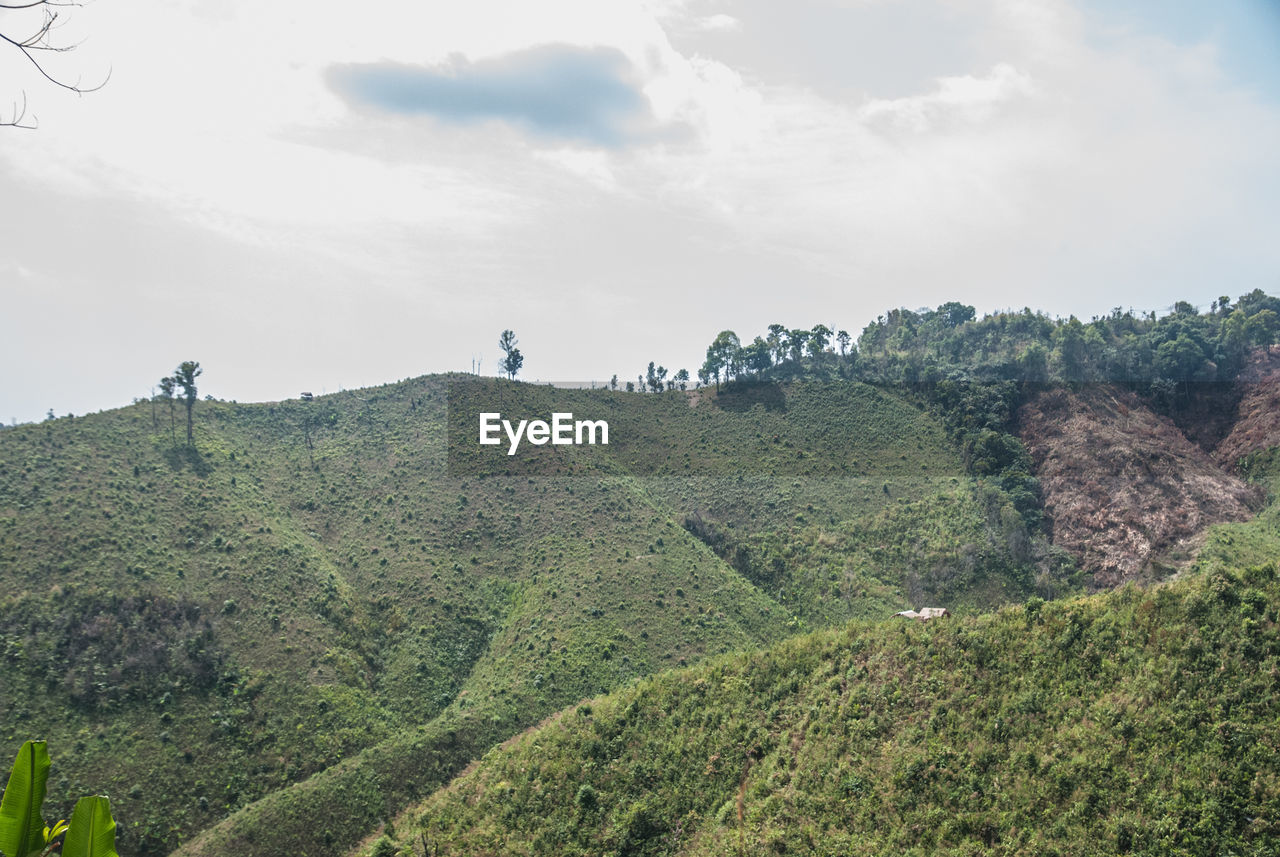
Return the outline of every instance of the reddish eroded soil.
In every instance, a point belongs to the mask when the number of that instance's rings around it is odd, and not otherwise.
[[[1214,449],[1212,457],[1221,467],[1235,469],[1241,459],[1253,452],[1280,445],[1280,346],[1255,351],[1236,383],[1240,396],[1232,430]]]
[[[1148,574],[1151,561],[1178,543],[1193,537],[1211,523],[1250,519],[1259,501],[1258,493],[1214,463],[1202,449],[1187,439],[1171,420],[1153,413],[1128,391],[1097,384],[1078,391],[1057,388],[1040,393],[1019,410],[1020,434],[1032,457],[1041,486],[1053,542],[1074,554],[1091,577],[1093,589],[1108,588]]]

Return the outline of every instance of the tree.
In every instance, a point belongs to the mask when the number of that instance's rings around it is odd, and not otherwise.
[[[1245,312],[1247,316],[1252,316],[1261,310],[1269,309],[1280,314],[1280,298],[1273,297],[1267,294],[1260,289],[1254,289],[1253,291],[1240,297],[1235,306]]]
[[[178,366],[173,377],[173,383],[181,388],[187,414],[187,442],[189,446],[193,444],[193,408],[198,395],[195,379],[202,374],[202,370],[198,362],[185,361]]]
[[[785,345],[788,332],[787,328],[783,325],[774,323],[769,325],[768,330],[768,336],[766,341],[770,349],[772,359],[774,364],[781,363],[785,357]]]
[[[743,352],[745,365],[748,371],[754,372],[758,375],[771,366],[772,362],[771,352],[768,344],[763,338],[756,336],[752,343],[744,347]]]
[[[1199,380],[1204,373],[1206,365],[1206,359],[1201,347],[1186,335],[1179,335],[1176,339],[1164,342],[1156,349],[1156,369],[1160,376],[1176,381],[1186,382],[1192,380]]]
[[[618,390],[618,377],[615,372],[612,376],[610,382],[610,389],[614,391]]]
[[[690,378],[688,370],[684,368],[679,369],[673,377],[673,381],[681,391],[685,391]]]
[[[832,332],[828,327],[822,324],[818,324],[810,331],[807,345],[811,356],[817,360],[825,350],[827,345],[831,338]]]
[[[174,376],[167,376],[160,379],[158,386],[159,386],[161,396],[168,402],[171,421],[171,439],[176,446],[174,407],[173,407],[175,387]]]
[[[936,309],[945,327],[950,328],[955,328],[974,319],[976,315],[975,307],[952,301],[943,304]]]
[[[1246,331],[1251,342],[1257,346],[1268,346],[1274,342],[1277,330],[1280,329],[1280,317],[1270,309],[1263,309],[1248,318],[1246,325]]]
[[[735,332],[726,330],[718,334],[714,341],[707,349],[704,367],[708,377],[715,377],[718,390],[722,374],[727,378],[734,376],[741,362],[740,354],[741,350],[740,341]]]
[[[1230,312],[1221,323],[1218,342],[1218,359],[1233,372],[1238,372],[1245,362],[1249,345],[1248,320],[1243,311],[1236,309]]]
[[[787,345],[792,361],[799,362],[803,356],[806,344],[810,335],[809,331],[801,329],[790,330],[788,336]]]
[[[4,16],[0,25],[0,44],[5,44],[14,49],[32,65],[41,76],[57,87],[76,93],[85,93],[95,91],[105,86],[110,73],[97,85],[86,87],[78,81],[71,83],[49,71],[40,55],[71,52],[76,44],[57,44],[52,39],[54,31],[60,26],[58,10],[83,5],[83,0],[0,0],[0,13]],[[34,129],[37,125],[34,116],[30,124],[26,123],[27,104],[24,92],[21,105],[15,103],[8,118],[0,118],[0,125]]]
[[[1038,384],[1047,383],[1049,374],[1048,367],[1049,353],[1042,343],[1033,341],[1026,348],[1017,360],[1022,379],[1026,383]]]
[[[846,356],[851,342],[851,337],[848,331],[841,329],[836,335],[836,339],[842,357]]]
[[[509,378],[513,379],[522,367],[524,358],[521,352],[517,347],[517,341],[512,330],[507,329],[502,332],[498,345],[505,355],[500,364],[501,370],[507,374]]]
[[[1064,380],[1069,383],[1076,384],[1083,382],[1086,375],[1087,351],[1084,326],[1073,314],[1067,322],[1055,331],[1054,337]]]

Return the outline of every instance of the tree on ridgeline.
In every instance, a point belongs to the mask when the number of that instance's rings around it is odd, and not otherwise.
[[[722,376],[727,380],[735,376],[737,367],[741,365],[741,348],[739,339],[735,332],[728,330],[724,330],[719,334],[708,348],[706,354],[706,360],[704,364],[708,377],[714,377],[718,390]]]
[[[1084,327],[1074,315],[1061,327],[1054,334],[1057,357],[1063,369],[1064,380],[1072,384],[1084,382],[1087,358]]]
[[[976,312],[975,307],[952,301],[943,304],[937,308],[936,313],[941,318],[943,325],[947,328],[955,328],[975,318]]]
[[[656,367],[654,361],[650,361],[647,368],[645,376],[645,385],[651,394],[663,391],[663,378],[667,371],[661,367]]]
[[[686,390],[690,378],[688,370],[684,368],[679,369],[673,377],[673,383],[682,391]]]
[[[175,381],[173,376],[167,376],[160,379],[158,385],[161,397],[165,399],[168,403],[171,420],[171,440],[176,446],[176,433],[174,407],[174,403]]]
[[[848,331],[841,329],[836,335],[836,339],[841,357],[846,357],[851,341],[851,337]]]
[[[784,325],[774,323],[768,326],[768,335],[766,341],[769,347],[773,364],[781,363],[785,359],[788,330]]]
[[[790,359],[796,362],[800,361],[804,355],[805,347],[810,335],[809,331],[801,329],[795,329],[788,332],[787,345]]]
[[[817,324],[809,333],[807,345],[810,356],[816,359],[820,357],[825,351],[827,345],[832,335],[832,331],[826,326],[822,324]]]
[[[758,335],[751,343],[743,349],[743,360],[746,370],[759,375],[772,366],[772,355],[768,342]]]
[[[1277,332],[1280,328],[1280,316],[1277,312],[1270,309],[1261,309],[1247,320],[1247,328],[1251,344],[1259,347],[1270,344],[1275,341]]]
[[[187,414],[187,440],[188,446],[193,445],[193,408],[197,399],[198,391],[196,385],[196,378],[202,374],[202,370],[198,362],[190,361],[183,361],[175,371],[173,378],[174,384],[181,388]]]
[[[1248,317],[1265,310],[1280,314],[1280,299],[1267,294],[1260,289],[1255,289],[1248,294],[1241,296],[1235,306],[1245,312]]]
[[[507,329],[502,332],[498,345],[504,355],[500,364],[501,370],[507,374],[508,378],[513,380],[522,367],[524,360],[522,353],[517,346],[517,342],[514,331]]]

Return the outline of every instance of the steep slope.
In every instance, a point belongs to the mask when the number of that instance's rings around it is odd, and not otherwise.
[[[654,509],[671,509],[670,517],[650,521],[605,502],[597,512],[620,518],[630,532],[644,532],[644,524],[666,521],[666,529],[647,533],[645,568],[669,549],[674,521],[699,508],[726,529],[745,522],[771,527],[789,548],[781,570],[788,619],[778,624],[771,613],[760,620],[769,633],[793,633],[828,616],[884,615],[905,606],[903,567],[862,568],[846,558],[866,550],[864,543],[841,533],[857,531],[856,520],[885,516],[895,525],[878,530],[896,546],[910,540],[910,527],[919,526],[929,545],[914,552],[926,569],[938,566],[937,557],[964,548],[975,533],[986,541],[982,511],[968,498],[969,481],[959,474],[957,453],[947,448],[939,427],[911,405],[860,385],[799,385],[768,395],[769,405],[720,409],[714,397],[651,396],[610,415],[611,432],[649,438],[645,444],[621,443],[602,459],[599,450],[576,450],[567,458],[512,462],[498,456],[467,460],[467,451],[451,451],[450,476],[472,485],[563,485],[576,499],[599,499],[599,484],[576,481],[588,466],[619,472],[622,461],[647,477],[627,477],[627,484],[644,491]],[[283,848],[322,854],[342,839],[332,831],[363,832],[414,794],[441,784],[456,767],[513,731],[495,712],[509,713],[528,725],[555,709],[544,690],[565,675],[552,664],[534,670],[548,636],[555,642],[587,635],[545,612],[567,588],[578,594],[615,579],[610,569],[621,559],[613,547],[603,558],[584,543],[578,523],[556,518],[553,536],[565,554],[584,557],[582,588],[563,586],[561,569],[547,569],[552,602],[531,603],[516,628],[515,642],[534,651],[527,671],[505,658],[483,659],[467,682],[461,699],[421,733],[403,735],[368,750],[358,758],[249,806],[183,848],[181,854],[274,853]],[[710,591],[696,573],[682,586],[669,587],[644,600],[616,603],[617,588],[597,602],[606,622],[619,613],[627,618],[619,634],[594,638],[601,664],[635,661],[634,639],[652,630],[655,617],[677,617],[683,635],[696,627],[719,629],[734,606],[728,590]],[[506,410],[539,415],[560,411],[587,414],[603,394],[471,380],[462,395],[475,396],[475,384],[497,386]],[[1012,569],[1027,578],[1017,559],[982,565],[1008,550],[971,551],[965,555],[967,577],[947,577],[954,593],[969,596],[965,581],[980,587],[965,602],[984,605],[1026,595],[1013,580],[1006,591],[1001,578]],[[914,503],[937,502],[953,514],[936,520],[896,513]],[[819,543],[825,558],[819,565],[802,545],[815,535],[813,520],[826,522]],[[778,418],[781,409],[825,413],[826,422]],[[764,443],[787,451],[775,459],[743,452]],[[471,444],[473,422],[466,416],[451,437]],[[453,391],[451,421],[467,405]],[[543,678],[543,695],[531,692],[529,679]],[[605,395],[607,400],[631,405],[637,397]],[[818,437],[838,425],[847,436]],[[312,822],[318,811],[327,819],[323,827]],[[630,674],[619,667],[615,684]],[[658,668],[675,659],[645,663]]]
[[[1280,849],[1280,759],[1275,747],[1276,675],[1280,668],[1279,586],[1275,561],[1237,571],[1206,567],[1197,575],[1143,591],[1132,587],[1069,602],[1030,603],[983,616],[919,623],[887,620],[788,641],[766,652],[735,655],[638,682],[622,691],[568,709],[492,752],[443,790],[400,818],[375,853],[451,855],[995,854],[1266,854]]]
[[[449,449],[450,384],[467,378],[430,377],[318,399],[266,405],[199,402],[194,450],[171,436],[168,414],[149,404],[0,433],[0,640],[8,668],[0,677],[0,715],[15,743],[35,732],[66,748],[49,792],[53,810],[76,794],[100,788],[113,794],[126,847],[135,853],[165,851],[251,802],[265,799],[197,843],[192,853],[323,851],[350,841],[415,795],[438,785],[485,748],[564,705],[662,668],[779,639],[806,627],[909,607],[908,571],[928,582],[933,569],[960,569],[937,578],[957,600],[979,607],[1026,594],[1024,566],[992,534],[992,516],[980,505],[936,422],[892,395],[860,385],[795,385],[740,393],[737,400],[564,391],[489,380],[479,390],[526,416],[560,410],[606,415],[621,442],[602,451],[574,450],[544,473],[470,469]],[[748,545],[775,538],[767,586],[724,561],[685,526],[695,516]],[[920,503],[952,509],[947,520],[925,520]],[[912,529],[928,527],[924,548],[904,552]],[[868,545],[857,522],[876,520],[879,541]]]
[[[1169,419],[1157,416],[1131,393],[1108,385],[1088,385],[1078,390],[1060,388],[1038,392],[1018,411],[1019,432],[1033,460],[1043,491],[1045,513],[1051,524],[1053,542],[1077,555],[1094,589],[1112,587],[1150,572],[1150,563],[1215,522],[1247,520],[1259,504],[1258,493],[1217,466],[1202,449],[1189,441]]]
[[[1280,446],[1280,348],[1272,346],[1255,352],[1237,380],[1239,400],[1231,431],[1213,450],[1213,459],[1224,468],[1235,469],[1249,454]]]
[[[118,795],[118,815],[137,821],[131,848],[161,848],[245,803],[433,718],[448,706],[480,708],[499,738],[528,722],[529,713],[556,707],[662,665],[777,638],[788,618],[626,484],[564,480],[482,486],[445,477],[443,433],[443,384],[428,382],[317,403],[318,408],[205,406],[197,454],[148,437],[143,409],[33,428],[4,438],[7,452],[26,439],[25,465],[4,467],[14,501],[6,506],[4,633],[18,677],[3,692],[15,737],[33,724],[57,742],[77,748],[57,789],[106,788]],[[624,612],[684,585],[691,598],[633,624]],[[716,622],[697,622],[706,598],[724,597]],[[315,418],[308,449],[297,423]],[[534,604],[542,627],[526,628]],[[616,659],[601,655],[607,645],[621,648]],[[580,535],[571,547],[557,533]],[[660,555],[648,550],[664,534]]]

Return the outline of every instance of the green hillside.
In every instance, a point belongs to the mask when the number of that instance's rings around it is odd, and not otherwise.
[[[1276,676],[1280,666],[1278,535],[1272,520],[1217,529],[1211,554],[1186,578],[1142,590],[1131,586],[1100,596],[1004,608],[995,613],[919,624],[895,619],[864,622],[786,642],[765,652],[736,654],[638,681],[624,690],[574,706],[489,754],[463,776],[404,816],[370,849],[373,854],[491,855],[952,854],[1274,854],[1280,846],[1280,757],[1276,752]],[[1231,568],[1222,565],[1222,546],[1245,540],[1249,551],[1266,544],[1267,563]]]
[[[108,791],[128,851],[161,854],[216,825],[189,853],[329,853],[448,779],[487,748],[565,706],[654,672],[861,616],[878,616],[941,597],[959,608],[986,608],[1063,582],[1000,491],[973,482],[939,421],[894,393],[848,382],[796,382],[656,395],[561,390],[460,376],[434,376],[301,402],[254,405],[199,402],[192,449],[162,402],[0,432],[0,641],[7,668],[0,679],[0,716],[14,748],[28,737],[46,737],[58,751],[49,800],[52,813],[86,791]],[[450,411],[495,397],[514,414],[543,417],[559,409],[611,421],[610,447],[538,449],[566,456],[511,462],[468,459],[465,436],[450,431]]]

